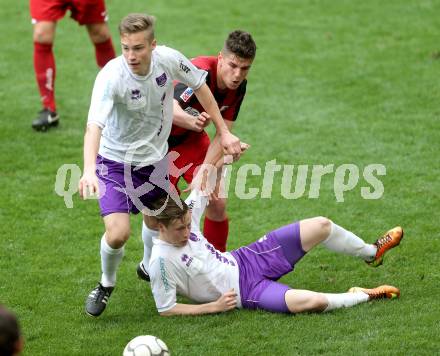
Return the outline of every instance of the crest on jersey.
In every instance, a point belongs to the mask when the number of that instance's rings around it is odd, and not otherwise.
[[[165,71],[163,74],[158,77],[155,78],[156,81],[159,86],[162,87],[166,84],[167,80],[167,77]]]
[[[129,96],[129,100],[127,100],[127,109],[130,110],[137,110],[145,106],[146,104],[146,99],[144,95],[143,97],[141,90],[137,89],[132,89],[128,92]]]
[[[139,89],[135,89],[131,90],[131,99],[133,100],[137,100],[141,99],[141,93]]]
[[[183,254],[181,257],[181,261],[188,267],[190,266],[193,260],[194,259],[186,254]]]
[[[188,102],[188,101],[192,96],[194,93],[193,89],[189,87],[180,95],[180,97],[184,102]]]

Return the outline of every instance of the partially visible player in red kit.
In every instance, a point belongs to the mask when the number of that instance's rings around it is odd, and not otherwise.
[[[170,181],[176,188],[180,177],[175,177],[177,171],[184,171],[181,176],[189,184],[193,183],[190,188],[204,190],[202,185],[204,169],[196,170],[205,163],[220,168],[223,163],[223,153],[218,135],[211,141],[204,129],[211,122],[210,117],[203,109],[196,97],[192,88],[178,82],[174,89],[173,126],[168,140],[169,148],[169,158],[174,160],[170,165]],[[256,45],[252,37],[249,33],[237,29],[229,34],[218,56],[203,56],[195,58],[191,61],[194,65],[207,72],[206,82],[216,101],[227,127],[231,130],[237,117],[246,92],[246,79],[256,54]],[[211,200],[205,212],[204,229],[204,235],[207,239],[217,250],[225,251],[229,227],[228,218],[226,212],[226,199],[219,198]],[[158,236],[158,231],[149,228],[143,222],[142,231],[142,238],[144,245],[144,257],[137,267],[137,274],[140,279],[149,281],[149,267],[153,242]],[[182,63],[180,67],[183,71],[190,70]],[[234,160],[240,157],[235,155]],[[222,184],[221,180],[216,183]],[[246,149],[242,147],[242,152]],[[174,159],[177,154],[178,158]]]
[[[246,78],[256,54],[256,45],[251,35],[245,31],[236,30],[229,34],[221,51],[217,56],[203,56],[193,59],[192,63],[208,72],[206,81],[216,100],[227,126],[231,130],[239,112],[241,104],[245,96],[247,82]],[[187,183],[192,183],[195,169],[205,162],[216,162],[222,158],[222,152],[216,137],[211,141],[204,129],[210,120],[195,96],[192,89],[180,83],[175,86],[174,97],[174,111],[173,126],[169,140],[169,151],[177,151],[180,155],[173,163],[180,169],[192,163],[191,167],[182,176]],[[222,198],[211,201],[207,208],[204,223],[204,235],[219,251],[225,251],[229,227],[228,218],[226,212],[226,199]],[[180,177],[175,178],[171,176],[170,180],[176,187]]]
[[[59,116],[57,113],[54,93],[56,72],[53,48],[57,21],[64,17],[67,10],[70,10],[71,16],[80,25],[85,25],[91,40],[95,47],[96,61],[99,67],[103,67],[109,60],[115,57],[115,51],[112,43],[110,31],[106,22],[107,18],[104,0],[30,0],[30,10],[33,26],[34,56],[34,67],[41,98],[43,108],[33,122],[32,127],[38,131],[45,131],[51,127],[59,125]]]

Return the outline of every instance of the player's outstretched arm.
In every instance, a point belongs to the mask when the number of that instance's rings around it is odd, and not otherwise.
[[[99,147],[102,130],[100,127],[95,124],[91,123],[87,125],[86,132],[84,138],[84,164],[83,175],[79,182],[79,192],[81,197],[86,198],[90,195],[95,195],[99,193],[98,179],[96,175],[96,159]]]
[[[209,146],[205,157],[204,164],[208,164],[215,165],[223,156],[223,152],[221,144],[221,139],[218,133],[214,136],[214,137]],[[229,131],[231,131],[233,126],[233,121],[228,120],[224,120],[225,123]]]
[[[216,128],[216,130],[220,137],[220,142],[222,147],[225,154],[231,154],[235,156],[239,156],[241,152],[240,144],[240,140],[230,132],[221,115],[220,111],[216,102],[209,88],[205,82],[196,90],[194,92],[198,100],[202,105],[205,110],[210,116]]]
[[[213,302],[202,304],[197,305],[191,304],[184,304],[178,303],[171,309],[167,311],[159,313],[163,316],[184,315],[195,315],[210,314],[224,312],[231,310],[235,308],[237,304],[237,295],[234,290],[230,290],[224,294],[217,300]]]

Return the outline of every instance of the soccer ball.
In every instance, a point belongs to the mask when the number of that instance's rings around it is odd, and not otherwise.
[[[160,339],[154,336],[148,335],[144,335],[142,336],[138,336],[131,340],[126,346],[123,352],[123,356],[165,356],[170,355],[169,350],[166,344]]]

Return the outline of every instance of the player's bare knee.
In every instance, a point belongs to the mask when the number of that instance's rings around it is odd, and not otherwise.
[[[326,309],[328,305],[328,301],[326,297],[321,293],[316,293],[316,294],[314,297],[314,304],[313,311],[320,312],[324,311]]]
[[[113,225],[109,225],[111,226],[106,226],[106,238],[107,242],[110,246],[114,248],[118,248],[122,247],[129,238],[130,234],[130,229],[126,227],[124,227]]]
[[[319,234],[322,238],[322,240],[323,240],[328,237],[331,231],[331,224],[332,224],[331,220],[325,217],[320,216],[315,218],[318,230],[319,230]]]
[[[37,25],[34,29],[33,36],[33,41],[37,43],[44,44],[52,44],[54,39],[54,34],[52,31],[48,31],[47,28],[41,27],[37,27]]]

